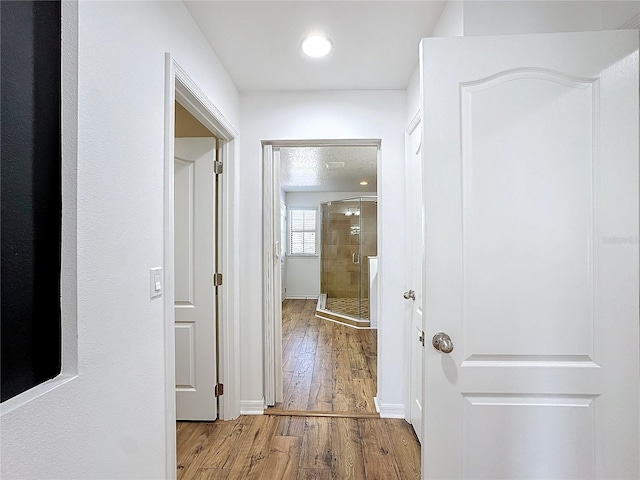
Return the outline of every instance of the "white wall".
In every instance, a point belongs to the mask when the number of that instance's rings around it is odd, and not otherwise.
[[[435,27],[431,36],[436,37],[444,37],[463,36],[463,15],[465,2],[456,0],[452,0],[447,2]],[[406,89],[407,97],[407,111],[406,124],[410,122],[420,107],[421,101],[419,67],[417,64]],[[416,63],[418,63],[418,55],[416,55]]]
[[[622,27],[635,17],[640,16],[640,1],[559,1],[555,0],[527,1],[471,1],[449,0],[444,8],[431,36],[440,37],[541,33],[617,29]],[[408,123],[420,105],[418,68],[416,68],[407,87]],[[636,18],[636,26],[640,20]]]
[[[463,35],[464,23],[463,19],[464,11],[463,6],[468,2],[453,0],[447,1],[447,3],[435,27],[431,36],[436,37],[444,37],[461,36]]]
[[[313,298],[319,296],[321,292],[321,284],[320,280],[321,268],[321,257],[320,255],[312,257],[287,257],[288,271],[286,286],[287,290],[286,295],[287,298],[297,298],[306,297]],[[320,209],[320,203],[330,201],[363,196],[376,195],[375,192],[364,193],[362,192],[288,192],[286,195],[288,208],[305,207]],[[321,239],[319,234],[318,239],[318,252],[320,252]],[[318,227],[320,232],[320,216],[318,216]]]
[[[486,35],[563,32],[618,29],[640,11],[640,2],[633,1],[464,1],[464,36]]]
[[[635,26],[640,22],[640,1],[470,1],[449,0],[444,8],[431,36],[436,37],[536,33],[619,29],[624,26],[628,26],[629,21],[635,18]],[[407,123],[411,119],[420,106],[419,70],[417,66],[407,87]]]
[[[237,129],[239,120],[238,93],[181,2],[83,2],[79,5],[77,219],[77,250],[78,375],[74,379],[1,416],[1,477],[8,479],[166,479],[164,338],[163,299],[149,299],[149,268],[163,265],[163,183],[165,52],[170,52]]]
[[[420,85],[419,68],[416,68],[407,87],[406,93],[407,97],[407,106],[405,122],[405,127],[409,124],[420,108],[422,95],[421,96]]]
[[[242,372],[241,398],[246,402],[254,402],[262,399],[263,387],[261,240],[254,227],[261,224],[261,140],[292,139],[332,139],[381,138],[382,142],[377,191],[379,196],[380,265],[382,282],[381,291],[383,298],[379,337],[383,340],[379,350],[379,397],[383,405],[403,406],[403,377],[399,374],[405,367],[401,353],[404,347],[402,319],[403,306],[404,262],[401,249],[397,248],[399,232],[404,230],[404,215],[398,215],[398,208],[403,205],[405,91],[341,91],[337,92],[245,93],[241,98],[241,116],[242,120],[240,180],[241,199],[240,214],[241,284],[245,292],[241,306]]]

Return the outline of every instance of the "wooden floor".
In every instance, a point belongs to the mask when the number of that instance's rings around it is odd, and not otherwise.
[[[289,410],[330,411],[361,413],[375,413],[374,397],[377,391],[376,381],[377,369],[377,330],[360,330],[315,317],[316,300],[285,300],[283,307],[283,402],[276,404],[275,408]]]
[[[277,480],[358,480],[362,479],[403,480],[420,478],[420,447],[411,426],[402,419],[369,419],[300,417],[243,416],[233,421],[218,421],[214,423],[178,422],[178,480],[243,480],[254,479]]]
[[[233,421],[217,421],[213,423],[179,422],[177,426],[178,480],[240,480],[253,479],[276,480],[366,480],[420,479],[420,446],[412,428],[405,420],[370,418],[376,416],[373,398],[376,393],[376,330],[358,330],[314,317],[316,300],[286,300],[283,306],[283,345],[284,401],[276,406],[284,416],[243,416]],[[331,412],[338,417],[296,416],[289,415],[314,415],[311,411]]]

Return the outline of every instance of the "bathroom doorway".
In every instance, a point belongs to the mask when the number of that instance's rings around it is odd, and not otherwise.
[[[378,336],[375,324],[371,324],[372,313],[378,310],[378,299],[370,294],[371,274],[370,262],[375,262],[378,249],[377,171],[379,160],[379,140],[306,142],[263,142],[264,154],[265,189],[271,190],[271,201],[264,199],[273,212],[264,212],[263,219],[273,223],[271,238],[264,243],[273,247],[267,253],[265,266],[274,281],[281,276],[282,290],[276,284],[266,298],[273,298],[273,332],[269,332],[269,322],[265,322],[265,364],[268,370],[273,366],[273,401],[269,402],[269,374],[266,375],[266,404],[287,412],[336,412],[376,416]],[[271,362],[268,350],[272,341],[274,348]]]

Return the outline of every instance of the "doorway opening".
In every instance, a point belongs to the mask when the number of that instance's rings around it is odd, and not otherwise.
[[[219,334],[218,294],[221,287],[211,283],[218,270],[219,246],[220,188],[220,176],[215,169],[219,165],[217,147],[220,140],[176,100],[175,106],[174,177],[174,274],[173,283],[175,287],[175,357],[176,413],[178,421],[215,421],[218,415],[218,398],[217,391],[219,383],[217,367],[219,363],[217,341]]]
[[[359,416],[379,416],[376,410],[378,341],[376,326],[371,321],[380,306],[378,296],[370,293],[370,263],[377,262],[377,193],[380,140],[328,141],[302,141],[264,142],[264,216],[265,306],[265,401],[269,414],[318,414],[331,412]],[[350,313],[340,307],[347,303],[351,306]],[[327,308],[327,293],[334,303]]]
[[[239,413],[239,343],[237,311],[238,298],[237,277],[237,253],[233,247],[233,242],[237,204],[235,181],[235,143],[238,133],[171,55],[167,53],[165,59],[165,147],[164,170],[164,257],[165,395],[166,409],[165,422],[167,461],[167,478],[174,478],[177,466],[176,431],[176,407],[177,383],[186,392],[190,383],[193,389],[198,390],[198,377],[189,378],[190,373],[196,373],[189,363],[195,358],[181,358],[176,355],[176,344],[189,345],[190,341],[196,342],[193,328],[189,328],[189,320],[176,325],[176,303],[189,301],[189,288],[193,292],[198,288],[212,291],[212,310],[204,316],[210,327],[206,340],[213,358],[205,361],[213,364],[207,371],[218,376],[214,386],[225,383],[224,395],[207,399],[209,406],[218,407],[218,418],[225,420],[237,417]],[[201,186],[209,183],[210,199],[206,201],[217,214],[210,223],[208,232],[197,232],[195,219],[183,213],[195,213],[200,202],[195,193],[199,178],[197,174],[199,157],[208,157],[208,167],[211,178],[202,175]],[[211,261],[207,261],[216,275],[216,289],[211,283],[211,278],[198,280],[196,260],[190,254],[198,237],[217,241],[211,253]],[[183,136],[186,121],[190,147],[196,145],[196,152],[191,159],[177,161],[177,142],[176,136]],[[176,236],[176,226],[188,227]],[[185,190],[187,194],[175,195],[179,189]],[[214,326],[214,319],[218,320],[217,335]],[[222,393],[214,387],[214,393]],[[199,355],[194,348],[191,353]],[[215,362],[216,351],[219,361]]]

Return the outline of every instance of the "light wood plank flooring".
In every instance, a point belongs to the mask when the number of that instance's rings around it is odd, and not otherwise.
[[[420,479],[420,447],[412,427],[405,420],[372,418],[377,416],[372,399],[376,393],[376,331],[354,329],[315,317],[316,300],[286,300],[283,306],[283,341],[284,401],[276,406],[281,415],[243,416],[233,421],[217,421],[213,423],[179,422],[177,428],[178,480],[237,480],[254,479],[277,480],[366,480],[371,479],[394,480]],[[331,413],[334,417],[314,416],[318,411]]]
[[[217,421],[213,423],[179,422],[177,431],[178,461],[178,480],[241,480],[254,479],[277,480],[330,480],[395,480],[420,479],[420,447],[411,426],[405,421],[398,419],[291,417],[266,416],[243,416],[233,421]]]
[[[276,404],[275,408],[285,410],[330,411],[358,413],[375,413],[374,397],[377,391],[377,330],[360,330],[315,317],[316,300],[285,300],[283,307],[283,402]]]

